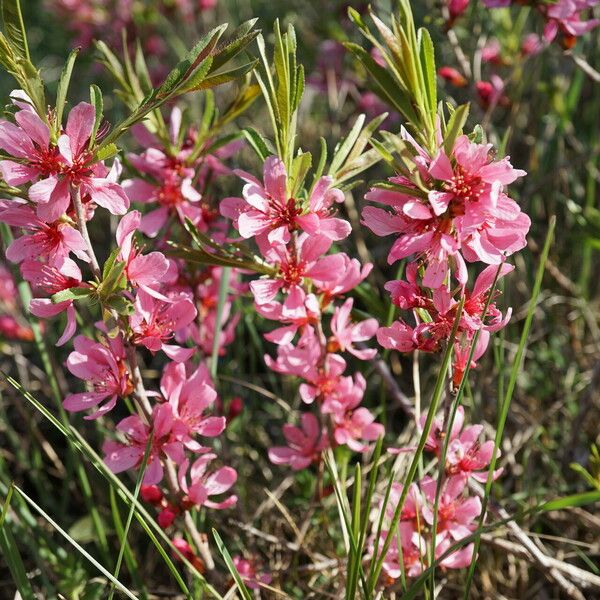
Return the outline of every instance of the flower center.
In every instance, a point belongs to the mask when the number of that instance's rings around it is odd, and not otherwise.
[[[465,214],[465,206],[467,202],[477,202],[484,190],[485,186],[480,177],[472,174],[464,170],[463,166],[457,165],[454,171],[454,176],[444,184],[444,189],[454,195],[454,199],[450,203],[449,209],[451,216],[461,216]]]

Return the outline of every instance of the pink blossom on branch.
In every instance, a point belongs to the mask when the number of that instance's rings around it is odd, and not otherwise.
[[[139,211],[130,211],[120,220],[116,233],[116,240],[120,250],[118,258],[125,262],[125,273],[128,280],[134,287],[138,287],[148,294],[160,300],[168,300],[165,296],[159,293],[157,289],[167,274],[169,264],[165,256],[160,252],[151,252],[144,256],[136,246],[134,238],[134,234],[140,226],[141,218]]]
[[[21,266],[22,277],[31,284],[35,292],[40,292],[51,295],[70,288],[82,285],[81,271],[74,261],[65,258],[60,267],[44,264],[37,261],[24,261]],[[43,318],[53,317],[66,311],[67,322],[63,333],[56,343],[57,347],[63,345],[74,335],[76,328],[76,315],[73,300],[67,300],[55,303],[49,298],[33,298],[30,303],[30,312],[38,317]]]
[[[283,433],[288,445],[283,447],[273,447],[268,450],[269,459],[275,464],[280,465],[287,464],[295,471],[303,469],[307,467],[320,457],[321,452],[328,446],[327,430],[321,427],[316,417],[311,413],[303,413],[301,417],[301,428],[289,424],[283,425]]]
[[[213,496],[217,496],[226,492],[233,486],[237,479],[237,472],[232,467],[222,467],[215,471],[206,473],[210,462],[216,458],[216,454],[204,454],[193,462],[190,467],[188,458],[180,465],[178,473],[179,485],[191,504],[216,509],[224,509],[233,506],[237,501],[237,495],[231,495],[219,502],[209,499]],[[188,477],[188,467],[189,469],[189,480]]]
[[[69,356],[66,363],[68,370],[76,377],[88,383],[90,390],[85,392],[67,395],[63,403],[65,409],[72,412],[87,410],[103,403],[102,407],[91,415],[84,418],[92,420],[113,409],[118,398],[128,396],[134,390],[125,363],[125,351],[121,337],[107,339],[107,346],[83,336],[77,336],[74,341],[74,350]]]
[[[207,452],[209,448],[204,447],[195,440],[195,436],[216,437],[224,431],[226,423],[225,417],[219,416],[209,416],[204,413],[213,406],[217,398],[217,394],[210,379],[206,366],[202,362],[188,377],[185,363],[170,362],[166,367],[161,378],[161,390],[165,399],[172,406],[173,420],[172,432],[175,438],[182,442],[186,448],[194,452]]]
[[[41,258],[45,259],[51,264],[60,264],[72,253],[85,262],[89,262],[86,244],[78,230],[62,220],[48,223],[39,218],[28,205],[13,205],[0,212],[0,221],[13,227],[25,230],[27,233],[16,238],[6,250],[6,256],[10,261],[18,263],[24,260]]]
[[[95,110],[92,105],[82,102],[71,109],[67,121],[65,131],[59,138],[57,144],[59,155],[59,169],[32,185],[29,191],[29,197],[37,206],[37,212],[41,219],[50,222],[60,218],[69,208],[71,201],[71,187],[78,187],[82,197],[109,210],[112,214],[119,215],[124,214],[129,206],[129,201],[122,187],[110,179],[108,169],[101,163],[93,161],[93,155],[88,148],[88,142],[93,130],[95,119]]]
[[[342,240],[350,234],[350,224],[346,221],[332,216],[333,205],[344,201],[343,193],[339,190],[331,187],[332,180],[328,177],[322,177],[316,184],[306,204],[288,195],[287,176],[283,162],[278,157],[272,156],[265,161],[263,174],[264,185],[250,174],[240,171],[235,172],[247,182],[243,190],[243,198],[227,198],[221,201],[221,213],[233,220],[234,224],[245,239],[265,235],[270,243],[288,244],[291,232],[301,229],[310,234],[326,236],[329,240]]]
[[[174,423],[172,408],[169,404],[158,404],[153,409],[151,426],[145,424],[138,415],[133,415],[122,420],[117,426],[117,430],[126,436],[127,441],[123,444],[109,439],[103,444],[104,459],[107,465],[115,474],[134,468],[139,468],[149,443],[150,445],[147,464],[144,473],[143,484],[148,485],[156,485],[163,479],[163,469],[162,462],[163,456],[169,457],[177,464],[184,462],[183,446],[173,435],[172,431]]]
[[[421,259],[426,267],[422,283],[427,287],[436,288],[443,283],[452,267],[459,282],[464,283],[467,275],[465,261],[482,261],[488,264],[499,264],[505,257],[523,248],[530,221],[514,201],[503,192],[504,187],[526,173],[512,168],[508,158],[493,162],[491,155],[492,146],[473,143],[464,135],[458,138],[449,157],[441,148],[433,159],[405,132],[404,137],[415,149],[421,177],[429,190],[426,196],[404,177],[391,178],[390,183],[403,185],[403,191],[374,188],[366,195],[366,199],[390,206],[394,212],[370,206],[363,209],[362,222],[376,234],[383,236],[394,234],[398,236],[389,254],[388,263],[414,255]]]
[[[196,317],[197,311],[192,301],[185,295],[172,297],[166,301],[160,300],[140,289],[137,294],[134,306],[134,313],[130,316],[129,321],[133,334],[132,340],[135,344],[144,346],[153,353],[163,350],[169,358],[178,362],[183,362],[189,359],[194,352],[195,348],[184,348],[178,345],[166,343],[174,338],[175,332],[188,326]]]
[[[331,324],[332,333],[333,333],[331,345],[341,352],[346,351],[360,359],[367,360],[373,358],[377,352],[375,349],[360,349],[354,346],[355,342],[361,343],[370,339],[374,336],[379,325],[376,319],[372,318],[353,324],[350,319],[350,314],[353,307],[353,299],[349,297],[342,306],[335,309]]]

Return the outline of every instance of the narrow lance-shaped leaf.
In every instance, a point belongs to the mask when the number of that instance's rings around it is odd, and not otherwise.
[[[75,48],[70,53],[61,74],[58,86],[53,128],[57,137],[60,133],[62,122],[62,117],[66,103],[69,86],[75,61],[79,52],[79,48]]]
[[[29,62],[30,57],[26,33],[20,4],[20,0],[2,0],[1,5],[3,26],[6,36],[17,56]]]
[[[91,103],[95,110],[95,119],[89,142],[90,149],[94,146],[96,138],[103,116],[103,96],[101,90],[97,85],[94,84],[90,86],[90,97]]]

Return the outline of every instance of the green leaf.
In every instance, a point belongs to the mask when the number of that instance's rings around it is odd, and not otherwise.
[[[51,298],[54,303],[59,303],[68,300],[80,300],[86,298],[90,296],[93,290],[89,287],[72,287],[60,291],[52,295]]]
[[[210,70],[212,64],[213,58],[209,56],[201,62],[196,69],[184,83],[177,87],[177,95],[203,89],[203,83]]]
[[[92,106],[95,108],[95,119],[89,142],[89,148],[93,147],[95,143],[97,133],[103,117],[103,96],[100,89],[97,85],[93,84],[90,87],[90,98]]]
[[[246,139],[261,161],[263,162],[274,153],[270,150],[266,141],[255,129],[250,127],[243,130],[243,134]]]
[[[30,61],[30,57],[25,28],[20,4],[20,0],[2,0],[1,6],[2,12],[3,27],[10,45],[17,56],[27,61]]]
[[[100,298],[103,299],[107,298],[121,288],[121,282],[126,265],[124,261],[115,261],[112,265],[107,275],[97,287],[97,293]]]
[[[208,584],[204,578],[183,555],[179,552],[170,539],[160,527],[156,521],[148,512],[145,507],[133,498],[133,494],[123,482],[109,470],[105,463],[78,431],[67,423],[63,424],[49,411],[47,407],[25,390],[22,385],[11,377],[4,375],[7,382],[15,389],[65,437],[70,446],[87,459],[117,493],[121,499],[128,505],[134,504],[136,508],[136,518],[158,551],[173,577],[188,600],[192,600],[192,596],[178,570],[173,563],[169,555],[162,546],[158,538],[187,566],[191,575],[204,585],[213,597],[222,600],[221,596]]]
[[[259,30],[251,31],[258,19],[254,18],[243,23],[233,31],[228,41],[218,47],[215,53],[212,70],[216,70],[228,62],[246,48],[259,34]]]
[[[341,143],[336,146],[328,173],[330,175],[334,175],[341,167],[344,161],[349,154],[352,148],[359,136],[365,120],[365,114],[359,115],[350,131]]]
[[[432,116],[434,116],[437,109],[437,89],[434,46],[428,30],[422,27],[419,31],[419,44],[421,68],[422,68],[426,94],[429,104],[429,109]]]
[[[469,113],[469,104],[463,104],[456,108],[450,117],[447,124],[443,145],[446,155],[450,156],[454,147],[456,139],[461,135]]]
[[[150,93],[153,87],[149,71],[145,59],[139,38],[136,42],[135,69],[135,72],[141,88],[144,94],[146,95]]]
[[[121,251],[121,247],[116,247],[111,253],[103,265],[102,278],[105,279],[107,278],[115,262],[117,257]]]
[[[170,72],[164,82],[157,90],[157,98],[169,97],[175,91],[177,87],[188,81],[196,70],[210,55],[228,25],[225,24],[213,29],[204,36],[188,53],[184,59],[178,63],[174,69]]]
[[[59,135],[62,125],[62,117],[66,103],[67,94],[72,73],[74,64],[79,52],[79,48],[76,48],[71,51],[63,69],[60,78],[57,91],[57,96],[55,113],[54,126],[55,132]]]
[[[600,502],[600,490],[594,490],[596,491],[591,491],[567,496],[555,499],[544,503],[540,508],[541,511],[546,512],[558,510],[562,510],[567,508],[583,506]]]
[[[185,86],[179,90],[183,93],[208,89],[210,89],[241,78],[254,69],[258,63],[258,59],[249,63],[236,67],[235,68],[208,76],[204,76],[201,80],[197,80],[194,78]]]
[[[221,278],[219,283],[219,287],[215,331],[213,338],[213,341],[211,357],[211,378],[216,381],[219,353],[219,345],[222,328],[222,320],[224,308],[227,301],[231,271],[231,267],[223,267],[221,274]]]
[[[292,197],[296,197],[302,188],[304,181],[312,163],[312,156],[309,152],[298,154],[292,161],[292,167],[289,176],[292,186],[290,191]]]
[[[411,123],[419,122],[417,116],[411,104],[410,98],[405,91],[386,69],[378,64],[367,51],[357,44],[348,42],[344,42],[344,46],[360,61],[370,74],[373,80],[375,93],[404,116]]]
[[[119,151],[119,148],[113,142],[105,146],[101,146],[96,153],[95,160],[100,162],[108,159],[113,157],[117,155]]]
[[[79,544],[63,529],[36,503],[22,490],[15,485],[15,489],[32,508],[37,512],[59,533],[87,560],[99,571],[106,577],[125,595],[133,600],[137,600],[137,597],[120,582],[114,578],[112,574],[105,568]]]
[[[0,550],[5,559],[5,563],[11,574],[16,589],[24,600],[35,600],[36,598],[26,573],[24,565],[17,545],[13,535],[7,524],[9,523],[4,523],[0,528]]]
[[[104,301],[105,306],[109,307],[115,310],[119,315],[128,316],[134,313],[134,309],[133,304],[128,300],[124,297],[120,295],[113,295]]]

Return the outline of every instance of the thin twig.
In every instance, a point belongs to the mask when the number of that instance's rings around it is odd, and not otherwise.
[[[506,526],[522,545],[548,578],[552,580],[571,598],[578,600],[585,600],[585,597],[576,585],[566,579],[545,553],[536,546],[536,545],[510,516],[506,510],[489,502],[488,506],[492,512],[496,514],[500,519],[507,521]],[[484,495],[484,491],[481,485],[471,479],[469,483],[470,490],[482,498]]]
[[[87,227],[83,205],[81,199],[81,195],[79,186],[71,185],[70,192],[71,200],[75,209],[78,229],[82,236],[87,246],[88,253],[90,260],[90,266],[95,277],[99,280],[101,279],[101,272],[99,264],[93,248]]]
[[[415,416],[415,410],[413,404],[408,397],[400,389],[387,364],[380,358],[376,358],[372,360],[372,362],[375,369],[379,374],[385,383],[391,396],[398,406],[411,418]]]
[[[576,582],[582,589],[600,589],[600,577],[590,572],[573,565],[549,556],[545,557],[549,565],[559,570]],[[539,564],[531,555],[527,549],[522,545],[511,541],[488,534],[482,534],[482,540],[496,547],[509,552],[514,555],[529,561],[539,566]]]

